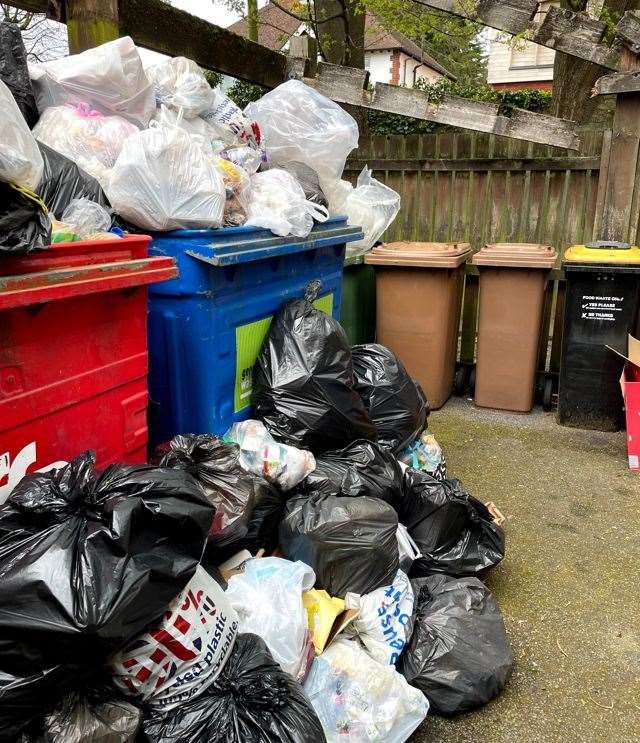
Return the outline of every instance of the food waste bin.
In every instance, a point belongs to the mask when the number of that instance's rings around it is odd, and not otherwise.
[[[616,431],[624,427],[623,401],[620,386],[620,378],[624,363],[621,358],[604,346],[608,345],[626,354],[628,335],[635,333],[640,303],[640,248],[632,247],[625,243],[596,242],[586,245],[571,246],[565,253],[563,264],[566,281],[566,292],[557,417],[560,424],[567,426],[604,431]]]
[[[453,387],[464,276],[464,263],[472,251],[468,243],[395,242],[379,246],[365,256],[365,262],[376,269],[377,318],[376,329],[377,341],[393,350],[403,361],[408,371],[423,387],[432,409],[440,408],[451,395]]]
[[[28,472],[59,466],[87,449],[95,450],[99,469],[115,462],[145,462],[147,453],[147,285],[178,275],[172,258],[147,258],[148,236],[131,236],[121,239],[60,243],[26,256],[4,256],[0,261],[0,502],[4,502],[17,482]]]
[[[251,417],[253,367],[268,331],[274,313],[286,302],[303,296],[307,285],[317,278],[321,283],[320,295],[315,306],[339,319],[345,243],[363,238],[360,228],[347,226],[346,218],[334,218],[315,226],[307,238],[277,237],[268,230],[251,227],[239,227],[214,230],[182,230],[156,234],[150,248],[151,254],[175,257],[180,273],[179,280],[155,285],[150,295],[149,334],[150,364],[150,424],[152,445],[168,440],[178,433],[210,433],[223,435],[233,423]]]
[[[341,311],[340,320],[349,340],[352,345],[371,343],[375,341],[376,307],[375,268],[364,263],[364,255],[346,258],[344,265]]]
[[[555,265],[557,254],[550,246],[524,243],[502,243],[487,245],[474,255],[472,262],[479,267],[479,311],[475,392],[475,403],[479,406],[528,413],[533,408],[537,363],[545,289],[549,271]]]

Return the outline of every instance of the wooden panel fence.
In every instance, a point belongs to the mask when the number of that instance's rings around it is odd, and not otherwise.
[[[583,145],[578,155],[565,150],[482,133],[457,132],[429,135],[391,136],[373,136],[362,140],[359,148],[347,162],[347,175],[354,180],[365,163],[373,168],[375,176],[402,194],[402,207],[396,221],[382,238],[386,241],[409,240],[432,241],[469,241],[475,251],[488,242],[537,242],[553,245],[560,255],[568,245],[585,242],[593,239],[601,150],[608,145],[611,133],[589,129],[580,132]],[[564,284],[562,272],[556,268],[548,285],[539,357],[539,371],[557,372],[560,355]],[[468,264],[461,326],[460,361],[471,364],[474,360],[478,307],[478,275],[475,267]]]

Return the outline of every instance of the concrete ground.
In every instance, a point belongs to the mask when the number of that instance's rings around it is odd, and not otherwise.
[[[516,661],[514,673],[504,693],[481,710],[453,719],[429,717],[412,738],[412,743],[597,743],[625,743],[640,740],[640,474],[627,471],[625,434],[608,434],[558,427],[552,414],[520,415],[477,409],[467,400],[454,399],[430,417],[430,427],[444,448],[450,475],[460,478],[470,491],[483,501],[494,500],[507,518],[507,558],[486,580],[503,610]]]

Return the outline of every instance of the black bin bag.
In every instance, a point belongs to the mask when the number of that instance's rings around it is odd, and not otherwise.
[[[366,594],[378,588],[392,583],[399,566],[399,554],[397,536],[398,518],[393,508],[379,499],[364,497],[341,497],[312,494],[292,497],[287,503],[286,514],[280,528],[280,545],[285,556],[292,560],[300,560],[313,568],[316,574],[316,587],[325,590],[333,597],[344,598],[347,592]]]
[[[388,348],[380,344],[355,345],[352,349],[355,383],[355,388],[362,398],[377,432],[379,443],[397,453],[416,439],[425,427],[429,412],[429,405],[421,386],[411,378],[401,360]]]
[[[320,721],[299,684],[275,662],[263,640],[254,634],[242,634],[237,637],[233,651],[216,680],[201,693],[169,711],[150,711],[145,714],[141,739],[147,743],[322,743],[326,740]]]
[[[326,452],[316,457],[316,469],[302,482],[301,489],[309,493],[314,492],[328,495],[358,497],[363,496],[378,498],[397,508],[403,497],[403,475],[399,463],[393,454],[376,443],[364,440],[359,440],[338,451]]]
[[[38,120],[39,116],[27,66],[27,55],[23,41],[20,28],[16,23],[0,22],[0,79],[7,85],[30,129],[34,126]]]
[[[40,199],[34,194],[29,191],[5,182],[0,182],[0,257],[4,254],[26,254],[36,250],[41,250],[47,248],[51,240],[51,224],[49,216]]]
[[[262,420],[272,435],[280,441],[301,448],[309,449],[315,453],[340,448],[360,438],[375,440],[376,432],[362,401],[355,389],[350,345],[343,329],[338,322],[313,306],[320,282],[313,282],[304,299],[295,300],[287,304],[276,313],[269,332],[254,368],[253,381],[253,401],[256,417]]]
[[[85,198],[98,203],[105,208],[109,208],[109,203],[98,181],[76,165],[71,159],[38,141],[38,146],[44,162],[43,174],[37,192],[51,214],[58,219],[62,218],[62,214],[71,201],[81,198]]]
[[[192,475],[201,486],[208,500],[215,508],[215,516],[210,535],[211,557],[221,563],[242,549],[247,549],[254,554],[261,548],[271,552],[278,545],[278,526],[284,512],[285,497],[265,480],[243,470],[239,464],[240,450],[237,445],[227,443],[215,436],[206,434],[194,435],[177,435],[168,444],[158,447],[155,458],[161,466],[182,470]]]
[[[426,473],[409,468],[404,477],[405,493],[399,516],[400,522],[406,526],[423,556],[412,564],[410,575],[416,577],[440,573],[456,576],[471,576],[480,574],[499,563],[505,555],[505,531],[496,524],[490,512],[484,504],[466,492],[459,480],[438,480]]]
[[[493,596],[484,584],[476,578],[454,578],[443,574],[411,581],[414,591],[415,603],[413,632],[400,657],[397,667],[411,685],[421,690],[430,702],[431,711],[444,715],[453,715],[479,707],[494,698],[505,686],[512,670],[513,660],[501,612]]]

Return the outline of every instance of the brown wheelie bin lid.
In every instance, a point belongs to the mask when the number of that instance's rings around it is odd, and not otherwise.
[[[466,261],[471,252],[471,244],[464,242],[417,242],[402,241],[380,245],[365,256],[366,264],[393,266],[402,266],[432,268],[456,268]]]
[[[479,266],[550,269],[554,267],[557,257],[557,253],[551,246],[533,243],[495,243],[486,245],[473,256],[472,263]]]

